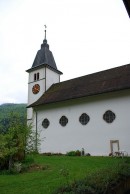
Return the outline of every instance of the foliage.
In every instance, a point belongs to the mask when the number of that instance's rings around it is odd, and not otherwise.
[[[0,136],[0,161],[5,161],[6,165],[8,162],[8,167],[11,171],[12,165],[13,167],[13,162],[14,160],[18,160],[23,159],[26,147],[28,132],[29,131],[27,126],[26,123],[26,119],[22,120],[21,119],[19,115],[15,113],[11,113],[9,117],[10,122],[9,123],[8,130],[7,128],[6,133],[1,133]],[[3,168],[2,163],[0,167],[1,168]]]
[[[0,105],[0,133],[5,134],[8,129],[10,125],[10,114],[15,112],[15,113],[19,114],[20,120],[23,121],[26,116],[26,104],[17,104],[8,103]]]
[[[119,184],[120,182],[121,181],[128,177],[130,177],[130,164],[126,162],[123,161],[120,165],[115,166],[115,168],[110,168],[102,169],[92,173],[86,174],[88,175],[84,178],[73,182],[73,183],[65,185],[57,189],[55,193],[54,191],[54,194],[73,194],[71,193],[78,194],[105,194]]]
[[[34,152],[36,149],[36,139],[35,137],[36,135],[32,129],[31,125],[27,127],[26,110],[26,104],[4,104],[0,106],[0,169],[10,169],[10,173],[11,172],[15,171],[16,168],[18,172],[18,164],[20,170],[20,164],[14,163],[15,162],[20,161],[24,159],[26,153]],[[37,134],[37,139],[38,145],[40,144],[39,139],[39,134]]]
[[[35,150],[35,135],[33,131],[31,129],[31,125],[29,126],[27,126],[26,115],[25,113],[23,114],[15,112],[8,112],[8,114],[5,118],[9,121],[3,131],[2,129],[0,135],[0,169],[9,169],[10,171],[11,172],[16,170],[18,173],[18,169],[20,169],[20,164],[16,163],[15,162],[23,160],[25,156],[25,152],[31,152]],[[11,111],[12,109],[12,105],[10,105],[11,107]],[[1,124],[1,130],[2,128],[3,127]]]
[[[65,166],[61,168],[60,171],[60,175],[64,177],[66,180],[67,186],[69,183],[69,171]]]
[[[81,156],[81,151],[77,150],[75,151],[70,151],[65,154],[68,156]]]

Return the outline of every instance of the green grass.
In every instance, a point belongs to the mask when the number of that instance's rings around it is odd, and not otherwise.
[[[36,155],[32,157],[34,157],[35,163],[40,164],[44,166],[48,166],[48,168],[44,170],[35,171],[31,172],[23,173],[15,175],[0,175],[0,194],[50,194],[57,188],[67,183],[67,181],[70,183],[75,180],[85,177],[88,173],[95,172],[100,169],[113,168],[115,168],[118,164],[122,162],[123,160],[122,158],[100,157],[80,157],[58,156],[48,156]],[[68,172],[70,173],[67,177],[67,178],[62,174],[60,173],[61,169],[63,169]]]

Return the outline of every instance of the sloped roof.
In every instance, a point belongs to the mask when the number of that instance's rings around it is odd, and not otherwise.
[[[123,0],[125,6],[129,16],[130,18],[130,0]]]
[[[42,64],[47,64],[52,67],[52,68],[57,69],[57,67],[52,53],[49,49],[49,45],[47,44],[47,40],[44,39],[42,46],[41,44],[41,49],[39,50],[38,51],[34,60],[32,67],[33,68]]]
[[[47,41],[45,38],[42,45],[41,44],[41,49],[37,51],[37,53],[31,68],[27,70],[27,72],[31,72],[33,70],[42,66],[46,66],[54,71],[59,72],[57,73],[62,74],[62,72],[60,72],[57,68],[52,52],[49,49],[49,44],[48,46]]]
[[[86,76],[80,77],[70,80],[54,84],[35,102],[29,106],[27,107],[33,107],[46,104],[59,102],[67,100],[73,99],[90,96],[94,95],[99,94],[126,89],[130,89],[130,64],[122,66],[103,71],[87,75]]]

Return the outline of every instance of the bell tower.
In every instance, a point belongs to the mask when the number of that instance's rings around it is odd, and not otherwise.
[[[49,49],[49,46],[47,42],[46,35],[46,24],[45,27],[45,37],[42,44],[40,49],[37,53],[31,68],[26,71],[27,72],[29,73],[28,86],[28,106],[32,104],[38,100],[46,91],[52,84],[60,82],[60,75],[63,73],[58,70],[52,53]],[[27,118],[28,120],[32,120],[33,118],[33,110],[32,108],[28,108],[27,111]]]

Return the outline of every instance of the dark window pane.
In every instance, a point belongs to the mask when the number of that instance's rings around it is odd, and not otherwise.
[[[48,127],[50,123],[48,119],[47,118],[43,120],[42,125],[44,128],[48,128]]]
[[[90,118],[86,113],[83,113],[79,118],[80,123],[83,125],[85,125],[89,122]]]
[[[36,74],[34,74],[34,81],[36,81]]]
[[[115,120],[116,116],[115,115],[112,111],[109,110],[105,112],[103,116],[103,118],[107,123],[111,123]]]
[[[68,122],[68,118],[66,116],[62,116],[59,121],[59,122],[61,125],[62,126],[66,126]]]
[[[37,73],[37,80],[39,80],[39,73]]]

